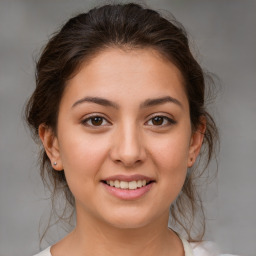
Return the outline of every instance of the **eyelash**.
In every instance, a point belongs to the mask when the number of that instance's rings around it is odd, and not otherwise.
[[[103,116],[99,115],[93,115],[89,117],[84,119],[81,123],[86,126],[98,128],[96,127],[99,127],[103,125],[98,126],[91,124],[93,123],[89,124],[88,125],[88,121],[92,122],[93,118],[102,118],[100,119],[105,120],[105,122],[109,123]]]
[[[163,122],[167,122],[166,124],[162,125],[151,125],[154,126],[158,127],[156,126],[163,127],[173,125],[177,123],[175,120],[170,118],[166,116],[161,115],[157,115],[152,117],[147,122],[151,121],[151,123],[153,119],[157,117],[158,118],[162,118],[163,120]]]
[[[101,119],[109,124],[111,123],[107,121],[106,118],[100,115],[94,115],[82,120],[82,122],[81,123],[86,126],[95,128],[105,126],[107,125],[102,125],[100,124],[99,126],[91,124],[88,124],[89,121],[92,122],[93,118],[101,118]],[[177,123],[175,120],[170,118],[166,116],[161,115],[157,115],[152,117],[146,122],[147,124],[150,120],[152,122],[153,119],[157,117],[159,118],[163,118],[164,122],[167,122],[167,124],[162,125],[153,125],[151,126],[162,127],[174,125]]]

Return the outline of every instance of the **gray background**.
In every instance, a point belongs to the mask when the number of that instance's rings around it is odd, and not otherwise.
[[[171,11],[180,22],[184,24],[192,39],[195,51],[199,50],[197,57],[202,65],[219,76],[222,88],[215,102],[214,115],[220,128],[221,138],[221,147],[219,159],[219,174],[216,182],[210,186],[207,198],[208,226],[207,238],[217,242],[224,252],[234,253],[242,255],[256,255],[256,170],[255,166],[256,152],[256,14],[256,1],[240,0],[205,1],[177,0],[153,0],[145,2],[152,8]],[[34,87],[34,60],[51,34],[72,15],[94,6],[98,1],[65,0],[59,1],[48,0],[40,1],[25,0],[15,1],[1,0],[0,5],[0,252],[0,256],[31,255],[38,251],[38,226],[42,216],[48,212],[49,206],[49,200],[43,200],[47,195],[43,189],[36,164],[37,147],[30,137],[29,131],[25,129],[22,119],[22,111],[24,104]]]

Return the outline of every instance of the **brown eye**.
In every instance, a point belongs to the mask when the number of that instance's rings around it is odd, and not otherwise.
[[[162,125],[164,121],[164,118],[160,116],[155,116],[157,117],[152,118],[152,121],[153,125]]]
[[[87,118],[82,121],[82,124],[89,127],[99,127],[108,125],[109,123],[104,117],[98,116],[92,116]]]
[[[91,121],[92,125],[96,126],[100,126],[103,122],[103,118],[101,117],[94,117],[90,119],[92,120]]]
[[[162,127],[176,124],[177,122],[174,120],[166,116],[156,116],[152,118],[147,122],[148,125],[153,126],[160,126]]]

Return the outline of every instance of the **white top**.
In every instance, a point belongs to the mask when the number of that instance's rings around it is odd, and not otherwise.
[[[212,242],[206,241],[199,243],[190,243],[186,240],[182,238],[181,239],[184,247],[185,255],[186,256],[235,256],[237,255],[227,254],[220,254],[217,248],[216,244],[215,244]],[[48,248],[38,254],[34,255],[35,256],[52,256],[50,249],[52,247],[48,247]]]

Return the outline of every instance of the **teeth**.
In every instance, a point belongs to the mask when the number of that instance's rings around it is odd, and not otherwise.
[[[128,182],[122,181],[120,181],[120,188],[123,189],[128,189],[129,185]]]
[[[137,182],[137,187],[142,187],[142,181],[140,180],[138,181]]]
[[[130,182],[115,180],[114,181],[110,180],[112,181],[107,181],[107,184],[113,187],[124,189],[134,190],[138,188],[140,188],[144,186],[146,186],[146,180],[130,181]]]
[[[116,181],[115,179],[114,184],[113,186],[118,187],[120,186],[120,183],[117,179]]]
[[[135,181],[131,181],[131,183],[130,181],[128,185],[130,190],[133,189],[137,189],[137,182]]]

